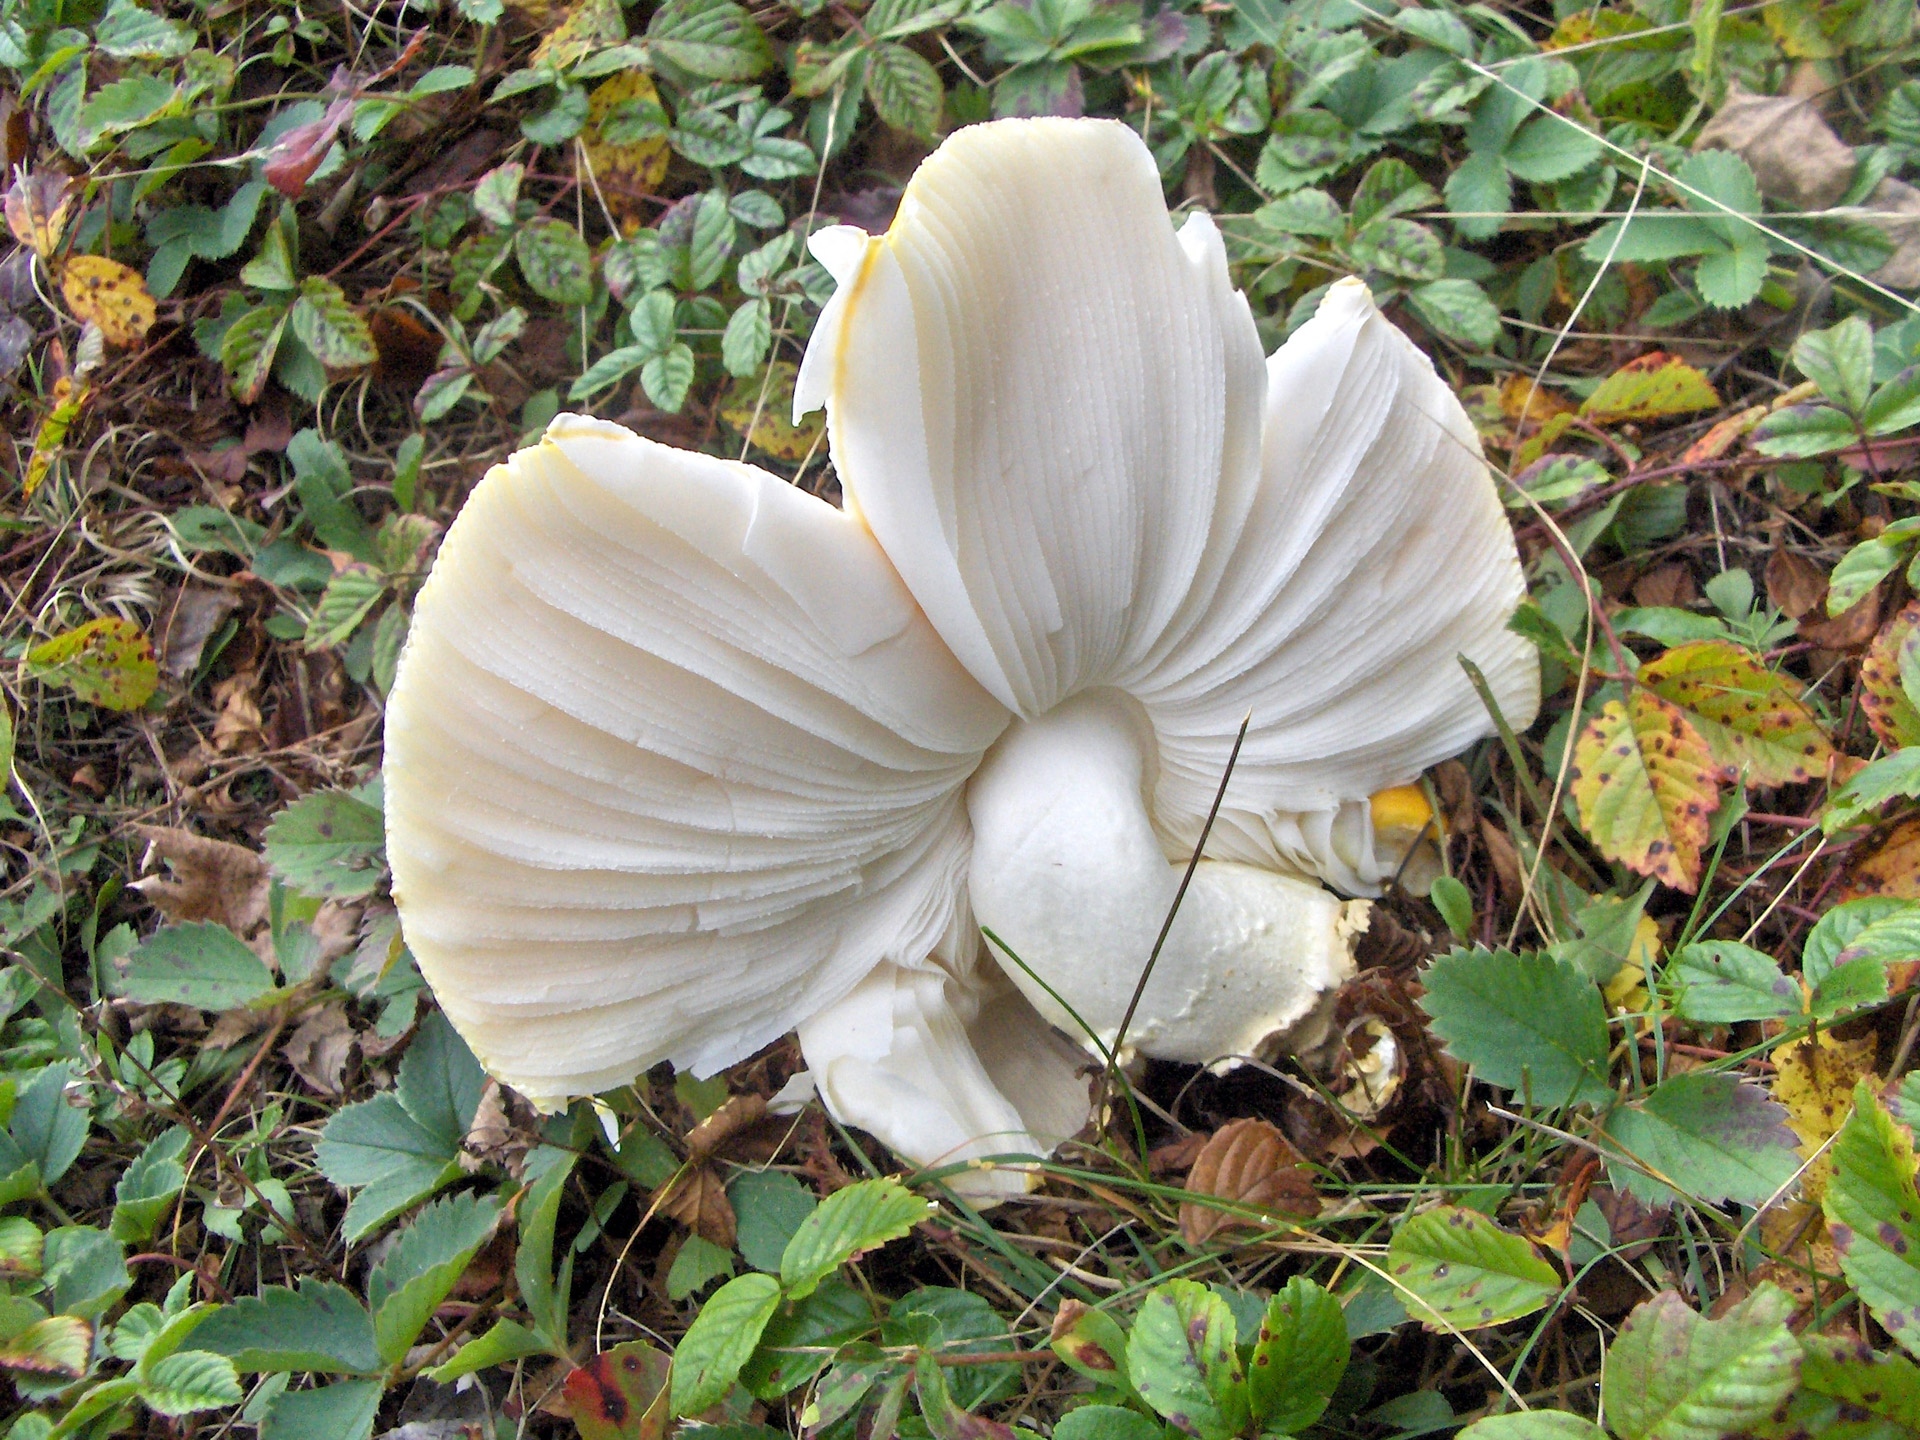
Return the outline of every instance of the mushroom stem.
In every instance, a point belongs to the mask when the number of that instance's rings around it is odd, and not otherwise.
[[[1042,1016],[1089,1046],[1111,1044],[1185,869],[1164,854],[1148,810],[1153,734],[1138,706],[1115,691],[1093,691],[1074,697],[1033,721],[1016,722],[993,748],[969,785],[967,804],[975,834],[969,885],[976,917],[1020,959],[1018,965],[996,946],[994,956]],[[1349,942],[1364,924],[1365,902],[1345,902],[1309,881],[1238,863],[1201,861],[1125,1039],[1128,1052],[1209,1065],[1273,1050],[1354,969]]]

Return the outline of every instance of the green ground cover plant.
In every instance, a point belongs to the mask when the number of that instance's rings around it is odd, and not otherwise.
[[[1506,5],[1338,0],[431,0],[325,7],[277,0],[0,0],[0,588],[0,692],[0,1360],[11,1440],[259,1433],[263,1440],[747,1437],[1277,1437],[1690,1440],[1920,1436],[1920,1070],[1920,49],[1913,5],[1882,0],[1552,0]],[[818,417],[790,420],[797,360],[833,286],[805,239],[831,222],[883,229],[915,164],[954,126],[1036,113],[1117,116],[1153,148],[1171,204],[1213,212],[1269,349],[1355,273],[1466,400],[1512,513],[1531,595],[1512,623],[1542,654],[1544,713],[1426,779],[1440,878],[1378,905],[1330,1054],[1216,1077],[1165,1064],[1125,1079],[1109,1124],[1056,1155],[1035,1195],[985,1214],[819,1113],[767,1109],[799,1058],[787,1043],[705,1083],[666,1071],[544,1117],[492,1082],[433,1004],[400,934],[384,852],[378,728],[415,599],[446,525],[484,469],[573,407],[837,493]]]

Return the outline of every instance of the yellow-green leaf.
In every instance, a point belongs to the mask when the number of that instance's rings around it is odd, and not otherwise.
[[[1655,351],[1635,359],[1607,377],[1581,406],[1580,415],[1599,425],[1634,420],[1644,420],[1717,409],[1722,402],[1704,373],[1673,355]]]
[[[1834,748],[1813,713],[1801,702],[1798,686],[1767,669],[1753,652],[1723,641],[1702,641],[1673,648],[1641,668],[1639,679],[1662,697],[1683,709],[1721,766],[1744,773],[1747,784],[1766,788],[1823,777]]]
[[[1572,792],[1583,828],[1602,854],[1689,893],[1697,887],[1711,812],[1718,808],[1721,771],[1704,739],[1677,707],[1637,685],[1625,701],[1611,701],[1583,728],[1575,744]]]
[[[158,668],[152,644],[146,633],[130,621],[109,617],[95,620],[29,650],[26,657],[29,672],[45,682],[65,686],[81,700],[113,710],[129,711],[143,706],[157,688]]]

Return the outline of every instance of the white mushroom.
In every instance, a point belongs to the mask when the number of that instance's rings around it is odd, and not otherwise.
[[[794,1028],[825,1103],[917,1163],[1047,1151],[1086,1120],[1085,1052],[1111,1043],[1247,716],[1252,720],[1209,844],[1127,1036],[1129,1051],[1206,1064],[1284,1041],[1349,969],[1356,910],[1318,885],[1374,894],[1402,857],[1373,851],[1368,797],[1461,750],[1491,727],[1456,658],[1475,660],[1512,723],[1526,724],[1538,700],[1532,650],[1504,625],[1524,589],[1511,536],[1466,415],[1424,357],[1346,280],[1268,362],[1208,218],[1171,227],[1147,148],[1116,122],[1029,120],[963,128],[920,167],[884,237],[840,227],[813,238],[839,285],[809,344],[796,405],[826,404],[844,512],[755,469],[657,445],[603,422],[562,415],[542,443],[490,472],[450,531],[418,607],[387,719],[389,846],[407,938],[442,1006],[492,1072],[545,1106],[621,1083],[661,1060],[708,1075]],[[1027,1177],[1001,1169],[968,1177],[983,1197],[1022,1188]],[[980,925],[1019,955],[986,962]]]

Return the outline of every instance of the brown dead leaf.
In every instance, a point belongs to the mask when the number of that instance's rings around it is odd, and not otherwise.
[[[1870,642],[1879,626],[1882,612],[1882,587],[1877,587],[1839,616],[1810,623],[1803,619],[1799,627],[1799,637],[1820,649],[1836,652],[1856,652]]]
[[[55,172],[20,173],[5,196],[4,211],[9,229],[17,241],[45,261],[57,250],[78,191],[72,179]]]
[[[1654,567],[1634,582],[1632,593],[1635,604],[1644,607],[1686,607],[1696,599],[1698,594],[1691,568],[1683,562],[1671,562]]]
[[[1203,1132],[1194,1132],[1155,1147],[1148,1154],[1149,1173],[1161,1177],[1183,1174],[1190,1169],[1212,1136]]]
[[[149,875],[132,886],[173,923],[208,921],[225,926],[245,940],[267,923],[269,870],[262,856],[245,847],[196,835],[186,830],[143,826],[138,829],[148,846],[142,869],[165,863],[172,875]]]
[[[156,318],[156,305],[141,274],[128,266],[104,257],[84,254],[71,257],[61,271],[61,290],[76,318],[97,325],[107,343],[124,349],[143,343]]]
[[[523,1177],[526,1156],[539,1144],[538,1118],[531,1105],[517,1093],[489,1078],[484,1089],[472,1123],[465,1138],[460,1162],[463,1168],[476,1172],[482,1164],[498,1165],[516,1179]]]
[[[1920,190],[1904,181],[1890,177],[1881,181],[1863,207],[1838,209],[1834,215],[1855,218],[1884,232],[1895,245],[1894,254],[1869,276],[1878,283],[1898,289],[1909,290],[1920,288]]]
[[[1608,1223],[1610,1243],[1620,1248],[1618,1258],[1628,1261],[1640,1258],[1666,1231],[1671,1214],[1670,1205],[1649,1206],[1627,1190],[1616,1190],[1602,1183],[1591,1188],[1590,1197]]]
[[[1245,1118],[1222,1127],[1203,1147],[1188,1176],[1185,1188],[1189,1194],[1214,1198],[1273,1215],[1307,1217],[1318,1214],[1322,1205],[1300,1154],[1279,1130],[1261,1119]],[[1180,1229],[1189,1244],[1198,1245],[1221,1230],[1254,1226],[1258,1221],[1199,1201],[1185,1201],[1180,1208]]]
[[[159,663],[163,672],[176,679],[185,679],[197,669],[207,642],[240,602],[230,589],[194,584],[181,586],[168,613],[159,648]]]
[[[767,1111],[767,1101],[759,1095],[733,1095],[686,1136],[686,1143],[690,1158],[703,1161],[711,1156],[726,1142],[763,1119]]]
[[[1733,152],[1749,163],[1763,194],[1798,210],[1824,209],[1835,204],[1847,190],[1855,170],[1855,154],[1826,123],[1811,100],[1792,96],[1770,96],[1751,93],[1734,83],[1718,113],[1701,132],[1696,143],[1697,149],[1722,148]]]
[[[1826,575],[1813,561],[1788,550],[1775,550],[1769,558],[1765,571],[1765,584],[1769,601],[1786,616],[1797,621],[1823,604],[1828,586]]]
[[[736,1238],[736,1218],[719,1172],[712,1164],[702,1163],[691,1168],[666,1187],[658,1209],[705,1239],[726,1249],[733,1248]]]
[[[283,1053],[297,1075],[322,1094],[332,1096],[341,1095],[346,1067],[351,1057],[355,1041],[354,1031],[346,1013],[344,1003],[327,1005],[309,1013],[284,1044]]]
[[[1871,896],[1885,896],[1904,899],[1920,899],[1920,817],[1909,817],[1875,833],[1870,842],[1853,853],[1840,893],[1835,897],[1836,903]]]

